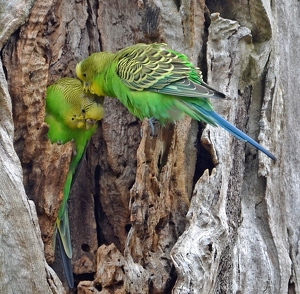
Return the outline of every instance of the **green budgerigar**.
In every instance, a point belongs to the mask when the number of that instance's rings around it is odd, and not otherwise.
[[[66,142],[73,141],[75,146],[64,187],[63,196],[63,200],[58,214],[54,239],[54,245],[56,238],[58,240],[65,273],[68,284],[71,289],[74,285],[73,274],[71,264],[72,250],[68,217],[67,201],[68,199],[73,177],[77,166],[81,159],[85,150],[86,146],[97,127],[97,122],[102,119],[104,114],[103,103],[103,98],[93,94],[84,92],[82,83],[80,80],[72,78],[61,78],[53,84],[47,87],[46,102],[46,113],[45,122],[49,125],[48,137],[52,143],[65,144]]]
[[[188,60],[187,56],[173,50],[165,44],[159,43],[151,44],[137,44],[121,50],[115,53],[107,52],[99,52],[93,54],[77,64],[76,69],[77,77],[83,81],[85,91],[102,96],[116,97],[123,103],[132,114],[140,119],[147,118],[156,118],[161,124],[178,120],[185,114],[193,118],[215,126],[219,125],[241,140],[248,142],[274,160],[276,160],[275,156],[268,151],[251,138],[221,117],[215,112],[208,98],[226,98],[225,95],[213,89],[203,82],[201,71],[191,63]]]

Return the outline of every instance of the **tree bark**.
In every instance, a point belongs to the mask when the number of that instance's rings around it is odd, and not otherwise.
[[[70,195],[69,212],[74,255],[72,261],[78,293],[300,293],[298,244],[300,231],[298,225],[299,160],[297,154],[300,137],[295,132],[300,121],[297,80],[300,75],[298,42],[300,35],[297,22],[300,12],[300,1],[248,1],[160,0],[110,1],[82,0],[18,1],[1,2],[0,35],[1,56],[0,73],[0,139],[0,193],[1,206],[0,271],[0,293],[64,293],[62,285],[45,260],[51,264],[66,287],[60,263],[54,257],[52,242],[54,224],[62,198],[62,191],[72,152],[72,142],[63,145],[51,144],[47,139],[47,126],[44,122],[46,86],[63,76],[75,76],[75,64],[96,51],[114,51],[139,42],[166,42],[174,49],[188,55],[191,61],[202,69],[204,79],[213,87],[225,93],[230,99],[223,101],[212,101],[216,112],[258,141],[277,157],[277,162],[231,136],[222,129],[204,125],[186,118],[175,124],[155,125],[155,136],[151,136],[148,121],[138,122],[117,99],[105,98],[105,115],[91,141],[78,170]],[[76,291],[65,288],[68,293]]]
[[[43,245],[34,203],[27,198],[24,188],[22,171],[20,161],[13,146],[14,128],[12,114],[12,110],[15,106],[8,91],[8,85],[1,59],[0,64],[0,110],[1,114],[0,125],[0,200],[1,204],[0,215],[1,224],[0,245],[0,293],[65,293],[61,283],[54,272],[46,263],[43,252]],[[0,47],[2,50],[3,45],[26,19],[34,1],[1,1],[0,18]],[[21,81],[15,81],[16,89],[22,85]]]

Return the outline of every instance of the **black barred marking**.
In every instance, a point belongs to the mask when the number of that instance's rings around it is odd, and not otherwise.
[[[141,91],[151,87],[160,89],[173,82],[188,77],[191,70],[185,63],[183,60],[179,59],[177,55],[169,50],[172,50],[166,46],[168,45],[155,43],[151,45],[139,44],[123,49],[116,54],[116,59],[118,60],[117,67],[117,73],[125,85],[134,90]]]
[[[117,63],[116,72],[126,86],[132,90],[139,91],[146,90],[171,95],[201,98],[226,98],[225,95],[211,88],[202,81],[202,76],[201,71],[190,63],[185,55],[174,51],[165,44],[154,43],[149,45],[145,44],[139,44],[125,48],[116,53],[115,59]]]

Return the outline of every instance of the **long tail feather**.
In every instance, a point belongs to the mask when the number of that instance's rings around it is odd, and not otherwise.
[[[277,160],[276,157],[263,147],[254,140],[237,128],[213,111],[208,111],[199,106],[193,103],[192,107],[196,108],[201,114],[202,115],[208,117],[212,120],[218,125],[222,127],[236,137],[244,141],[249,143],[256,148],[264,153],[268,156],[275,161]]]
[[[63,243],[61,237],[59,233],[57,235],[58,244],[62,262],[65,276],[66,280],[68,284],[69,288],[74,288],[74,280],[72,267],[71,260],[67,255],[64,249]]]
[[[56,223],[58,232],[59,237],[60,236],[63,247],[66,255],[70,258],[72,258],[72,247],[70,233],[69,221],[68,214],[68,209],[67,205],[66,205],[61,219],[57,219]]]
[[[69,222],[68,213],[68,207],[66,203],[61,219],[57,218],[56,225],[56,234],[55,234],[58,241],[58,245],[62,262],[62,264],[67,283],[70,288],[73,288],[74,286],[73,272],[71,263],[72,253],[72,248],[70,234]]]

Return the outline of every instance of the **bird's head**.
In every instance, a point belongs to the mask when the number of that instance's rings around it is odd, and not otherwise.
[[[81,80],[83,84],[83,88],[84,92],[89,93],[96,94],[96,93],[92,85],[93,74],[92,74],[93,72],[88,69],[87,63],[88,59],[87,59],[80,62],[76,65],[76,73],[77,77]]]
[[[68,127],[72,129],[81,129],[85,128],[85,118],[81,115],[74,115],[70,118],[72,119],[68,119],[65,122]]]
[[[89,90],[89,82],[87,80],[88,77],[87,76],[86,70],[84,70],[85,67],[83,65],[84,60],[80,62],[76,65],[76,75],[83,83],[83,90],[86,92],[90,91]]]
[[[111,63],[114,57],[114,54],[110,52],[98,52],[91,55],[85,59],[79,62],[76,66],[76,74],[79,79],[83,82],[83,87],[85,92],[89,92],[96,95],[101,96],[105,96],[106,94],[103,89],[103,85],[100,85],[99,81],[95,81],[106,71],[108,67]]]

